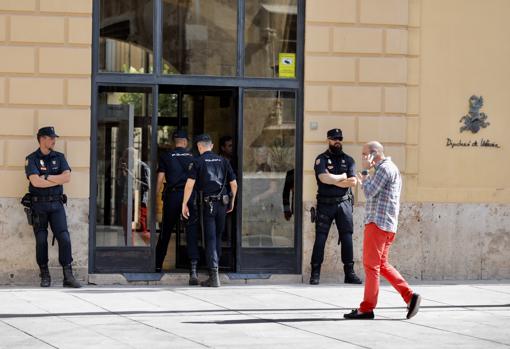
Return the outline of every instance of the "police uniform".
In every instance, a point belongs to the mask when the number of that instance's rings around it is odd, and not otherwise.
[[[227,194],[227,186],[236,179],[234,172],[228,160],[210,151],[206,151],[197,158],[191,166],[188,174],[188,178],[195,180],[195,189],[199,194],[198,199],[201,206],[202,221],[206,244],[206,254],[207,264],[210,271],[210,280],[213,273],[217,274],[221,252],[221,237],[225,224],[226,213],[228,204],[224,201]],[[202,142],[211,141],[208,135],[202,135],[197,137],[197,142]],[[209,286],[206,281],[202,286]]]
[[[189,167],[193,160],[193,154],[185,148],[177,147],[175,149],[162,155],[159,162],[158,172],[165,174],[166,185],[163,194],[163,209],[162,230],[159,236],[156,248],[156,271],[161,271],[166,254],[172,231],[180,219],[181,206],[183,198],[183,191],[187,178],[187,174]],[[187,235],[188,258],[196,264],[199,258],[198,246],[196,237],[192,239]],[[187,138],[186,131],[179,130],[173,133],[173,138]]]
[[[65,198],[62,184],[47,188],[38,188],[29,183],[29,192],[31,199],[31,207],[33,214],[33,229],[36,240],[36,259],[41,271],[41,286],[46,287],[50,286],[51,280],[48,268],[48,245],[47,241],[49,224],[54,236],[58,243],[59,251],[59,262],[64,269],[64,287],[81,287],[72,274],[71,264],[73,260],[71,246],[71,241],[67,225],[66,216],[64,205]],[[35,151],[26,157],[25,168],[25,172],[28,179],[32,174],[47,179],[49,175],[59,175],[66,171],[71,171],[63,153],[51,150],[48,154],[43,154],[40,148]],[[37,136],[59,137],[55,133],[54,127],[43,127],[38,132]]]
[[[338,231],[339,237],[338,243],[341,244],[341,258],[344,265],[345,279],[345,283],[362,283],[354,273],[353,266],[353,246],[352,242],[353,226],[353,198],[350,188],[343,188],[333,185],[320,182],[319,175],[327,173],[337,175],[346,174],[347,178],[356,177],[355,170],[355,162],[353,158],[341,151],[334,153],[328,149],[316,158],[314,169],[318,187],[317,200],[317,211],[315,225],[316,229],[316,233],[311,262],[312,267],[311,284],[318,284],[320,276],[320,268],[324,258],[324,250],[331,225],[334,219]],[[342,133],[340,129],[334,129],[327,132],[328,138],[342,140]]]

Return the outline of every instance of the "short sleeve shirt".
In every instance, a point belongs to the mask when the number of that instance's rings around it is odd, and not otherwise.
[[[345,195],[349,192],[349,188],[341,188],[337,186],[323,183],[319,179],[319,175],[328,172],[337,175],[346,173],[348,178],[355,177],[356,173],[355,162],[353,158],[343,152],[338,155],[333,154],[328,150],[321,154],[316,158],[314,167],[316,179],[318,187],[318,195],[325,197],[341,197]]]
[[[193,160],[193,155],[184,148],[179,147],[164,154],[160,158],[157,172],[161,172],[165,173],[165,178],[168,188],[184,188],[187,178],[187,174],[189,167]]]
[[[51,151],[49,154],[45,155],[39,149],[26,157],[25,164],[25,173],[27,178],[34,174],[38,176],[45,175],[59,175],[66,171],[71,171],[71,169],[65,158],[64,154],[56,151]],[[63,195],[63,186],[59,185],[48,188],[35,188],[30,182],[29,187],[29,192],[34,195],[40,196],[57,195]]]
[[[215,195],[227,192],[226,187],[230,182],[236,179],[234,172],[228,160],[209,151],[204,153],[191,164],[188,173],[188,178],[196,180],[196,189],[204,192],[205,195]]]

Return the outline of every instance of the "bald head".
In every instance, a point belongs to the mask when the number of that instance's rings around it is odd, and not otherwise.
[[[372,141],[367,143],[363,146],[362,153],[362,159],[364,160],[368,160],[374,163],[378,163],[380,161],[385,158],[383,145],[379,142],[375,141]]]
[[[376,141],[371,141],[366,144],[370,152],[384,153],[384,148],[382,144]]]

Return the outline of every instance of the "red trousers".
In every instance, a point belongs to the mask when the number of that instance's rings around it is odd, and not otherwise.
[[[413,292],[406,281],[396,269],[388,263],[389,249],[395,238],[395,233],[383,231],[374,223],[370,223],[365,226],[363,246],[363,261],[365,273],[365,278],[364,299],[359,308],[359,312],[371,312],[376,307],[378,298],[379,288],[379,276],[381,275],[390,282],[390,283],[400,294],[406,303],[410,302]]]

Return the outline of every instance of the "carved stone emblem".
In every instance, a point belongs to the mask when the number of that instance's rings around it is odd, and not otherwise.
[[[460,128],[460,132],[466,131],[470,131],[473,133],[479,132],[481,128],[485,128],[491,124],[485,120],[489,117],[484,113],[479,111],[483,106],[484,101],[482,96],[479,97],[474,95],[469,98],[469,113],[461,118],[459,122],[464,123],[464,125]]]

